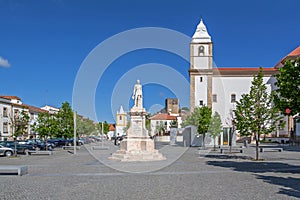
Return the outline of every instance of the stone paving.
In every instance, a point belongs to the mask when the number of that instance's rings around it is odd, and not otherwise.
[[[199,150],[199,148],[185,148],[178,146],[172,146],[161,143],[156,147],[170,159],[173,158],[172,162],[162,164],[163,161],[147,162],[125,162],[105,163],[107,157],[118,148],[110,143],[105,144],[108,149],[91,151],[94,144],[82,147],[75,155],[70,151],[55,149],[53,156],[27,156],[23,155],[16,158],[0,157],[0,165],[28,165],[28,174],[24,176],[0,176],[0,199],[118,199],[218,199],[300,199],[300,148],[284,147],[284,152],[268,152],[260,153],[261,162],[251,160],[255,155],[255,147],[246,148],[244,153],[222,154],[209,150]],[[138,170],[142,168],[135,168],[130,173],[125,171],[138,165],[147,168],[146,172]],[[150,170],[152,166],[163,166],[158,169]],[[118,169],[118,165],[123,167]]]

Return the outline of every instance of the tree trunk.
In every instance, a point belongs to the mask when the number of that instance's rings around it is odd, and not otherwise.
[[[205,150],[205,133],[203,133],[203,147]]]
[[[216,141],[215,142],[216,138],[214,136],[214,151],[216,151],[216,143],[215,145]]]
[[[256,160],[260,159],[259,158],[259,136],[260,135],[256,134]]]

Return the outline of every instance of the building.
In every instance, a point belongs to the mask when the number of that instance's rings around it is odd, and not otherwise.
[[[159,113],[149,118],[150,120],[150,134],[151,136],[156,135],[162,135],[169,134],[172,123],[176,122],[176,124],[177,128],[181,128],[181,125],[182,121],[180,116],[178,115],[172,115],[169,113]]]
[[[213,112],[217,112],[220,114],[224,130],[222,134],[221,133],[220,145],[224,145],[228,144],[229,135],[232,125],[233,110],[235,107],[235,102],[240,100],[242,94],[250,92],[251,83],[253,79],[253,76],[258,74],[260,68],[247,68],[243,67],[237,68],[217,68],[213,66],[213,43],[206,27],[202,19],[201,19],[192,38],[190,45],[190,66],[189,70],[190,82],[190,111],[193,112],[194,108],[205,105],[211,108]],[[275,68],[263,68],[264,78],[263,80],[266,85],[269,92],[275,89],[275,84],[276,80],[273,76],[278,70]],[[279,131],[281,135],[287,135],[287,128]]]
[[[165,108],[166,106],[166,112],[170,114],[170,115],[179,116],[179,99],[175,98],[167,98],[165,104],[166,104]]]
[[[42,109],[47,111],[51,114],[54,114],[58,113],[59,109],[59,108],[54,107],[47,105],[41,108]]]
[[[127,127],[128,120],[127,118],[127,114],[124,110],[122,106],[120,106],[120,110],[118,112],[117,110],[116,119],[115,134],[121,136],[126,135],[126,131],[125,131]]]

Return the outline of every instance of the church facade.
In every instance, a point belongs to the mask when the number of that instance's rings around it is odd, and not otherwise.
[[[220,145],[224,145],[228,144],[229,135],[232,124],[233,111],[235,108],[236,101],[239,101],[243,93],[249,93],[253,76],[258,74],[260,68],[218,68],[213,66],[213,43],[205,25],[201,19],[192,38],[190,45],[190,66],[189,70],[190,82],[190,109],[193,113],[194,108],[205,105],[212,108],[213,113],[217,112],[220,114],[224,131],[218,142]],[[278,72],[276,68],[263,68],[264,82],[266,85],[269,92],[275,89],[275,85],[274,84],[276,81],[273,75]],[[287,128],[281,130],[277,130],[277,135],[281,135],[283,136],[287,134]]]

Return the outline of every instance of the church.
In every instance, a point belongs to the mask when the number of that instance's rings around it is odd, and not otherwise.
[[[202,19],[198,25],[190,43],[190,66],[189,70],[190,82],[190,111],[193,112],[194,108],[205,105],[212,108],[213,113],[217,112],[220,114],[224,130],[219,139],[218,144],[221,145],[228,145],[232,123],[233,111],[235,108],[236,101],[240,100],[242,94],[249,93],[253,76],[258,74],[260,68],[247,68],[243,67],[237,68],[216,68],[213,64],[213,43],[210,35]],[[275,89],[275,85],[276,79],[272,76],[278,71],[276,66],[273,68],[263,68],[264,80],[263,80],[266,85],[269,92]],[[274,136],[288,137],[288,125],[283,129],[275,131]],[[287,121],[287,118],[282,119]]]

